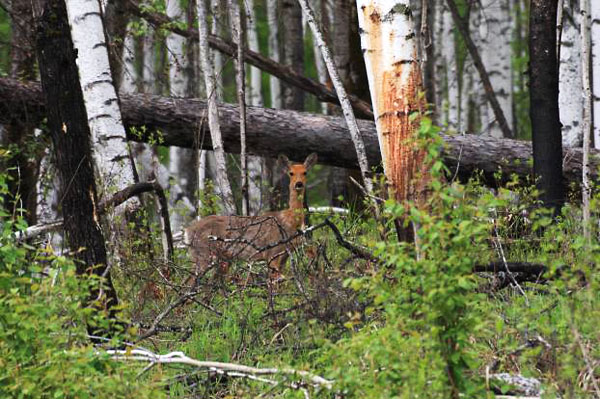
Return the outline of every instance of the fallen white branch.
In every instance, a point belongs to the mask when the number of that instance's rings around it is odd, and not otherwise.
[[[188,357],[182,352],[173,352],[162,355],[156,354],[146,349],[137,348],[129,350],[108,350],[104,352],[98,352],[98,354],[105,353],[109,354],[113,360],[124,361],[134,361],[147,362],[151,364],[183,364],[234,377],[244,377],[274,385],[280,384],[273,379],[260,378],[256,376],[275,375],[282,375],[300,378],[309,383],[315,387],[324,387],[328,389],[332,389],[333,381],[324,378],[306,371],[287,368],[260,368],[230,363],[207,361],[201,361]],[[295,388],[301,388],[301,384],[294,383],[289,386]]]
[[[350,213],[351,212],[347,209],[339,207],[327,206],[321,206],[319,207],[309,207],[309,212],[312,213],[317,213],[338,214],[342,214],[346,215]]]

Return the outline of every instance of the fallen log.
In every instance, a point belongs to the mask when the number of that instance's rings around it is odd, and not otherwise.
[[[274,158],[281,153],[296,161],[301,161],[312,152],[318,152],[320,163],[334,166],[357,169],[358,165],[352,141],[343,118],[291,111],[256,107],[248,107],[247,147],[250,154]],[[198,99],[173,98],[142,94],[121,94],[121,110],[129,139],[136,141],[148,141],[151,135],[156,141],[156,132],[160,132],[161,145],[212,149],[206,116],[206,102]],[[481,169],[486,184],[494,185],[514,174],[522,178],[530,176],[532,151],[530,142],[473,135],[454,135],[441,134],[446,146],[443,154],[444,160],[452,173],[464,178]],[[26,83],[0,77],[0,123],[5,124],[15,120],[25,121],[40,124],[45,115],[45,107],[40,85],[36,83]],[[219,108],[225,151],[239,154],[239,113],[236,105],[220,104]],[[375,125],[373,121],[359,120],[358,124],[365,143],[369,165],[378,166],[381,162]],[[580,148],[568,148],[563,151],[563,177],[568,182],[579,182],[581,178],[582,152]],[[591,169],[596,177],[600,159],[600,150],[593,150],[591,156]]]

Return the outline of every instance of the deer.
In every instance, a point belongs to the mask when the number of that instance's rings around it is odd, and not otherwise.
[[[301,163],[293,163],[284,155],[279,155],[278,164],[285,168],[290,179],[288,208],[280,211],[267,212],[257,216],[223,216],[211,215],[191,223],[184,231],[184,240],[189,249],[190,254],[195,266],[195,274],[193,284],[213,266],[226,265],[233,260],[256,261],[265,261],[270,269],[270,281],[278,281],[284,278],[280,271],[288,258],[290,251],[297,247],[301,240],[298,231],[305,228],[305,217],[304,198],[306,191],[307,172],[317,161],[317,154],[312,153]]]

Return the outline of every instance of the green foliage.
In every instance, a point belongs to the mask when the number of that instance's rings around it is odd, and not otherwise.
[[[106,314],[98,313],[97,308],[85,307],[90,292],[100,283],[92,278],[76,276],[73,262],[62,256],[55,256],[49,246],[40,251],[15,240],[15,231],[23,230],[26,226],[20,219],[12,221],[2,207],[2,196],[7,193],[5,176],[0,173],[0,398],[144,398],[161,396],[156,383],[135,377],[137,370],[127,365],[117,363],[98,353],[86,336],[86,325],[107,326]]]
[[[11,25],[11,21],[10,17],[4,8],[0,7],[0,77],[8,74],[10,70],[10,63],[11,59],[10,54],[10,47],[7,43],[11,43],[12,33]]]

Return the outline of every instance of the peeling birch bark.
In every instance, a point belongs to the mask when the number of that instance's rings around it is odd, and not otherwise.
[[[74,46],[78,53],[77,64],[86,109],[92,137],[92,145],[95,163],[100,175],[99,190],[102,196],[118,191],[134,183],[134,177],[126,142],[126,134],[122,121],[117,97],[111,74],[99,2],[95,0],[66,1],[68,19]],[[131,209],[139,206],[139,201],[134,199],[128,203],[126,208]]]
[[[421,184],[416,184],[415,179],[422,183],[426,179],[423,162],[425,157],[425,152],[415,149],[413,133],[420,123],[420,118],[410,119],[410,115],[414,112],[420,113],[425,107],[424,100],[419,98],[419,93],[422,89],[421,74],[417,58],[417,47],[413,25],[410,5],[408,0],[385,1],[381,0],[357,0],[358,14],[362,45],[365,60],[384,171],[397,201],[415,200],[424,190]]]

